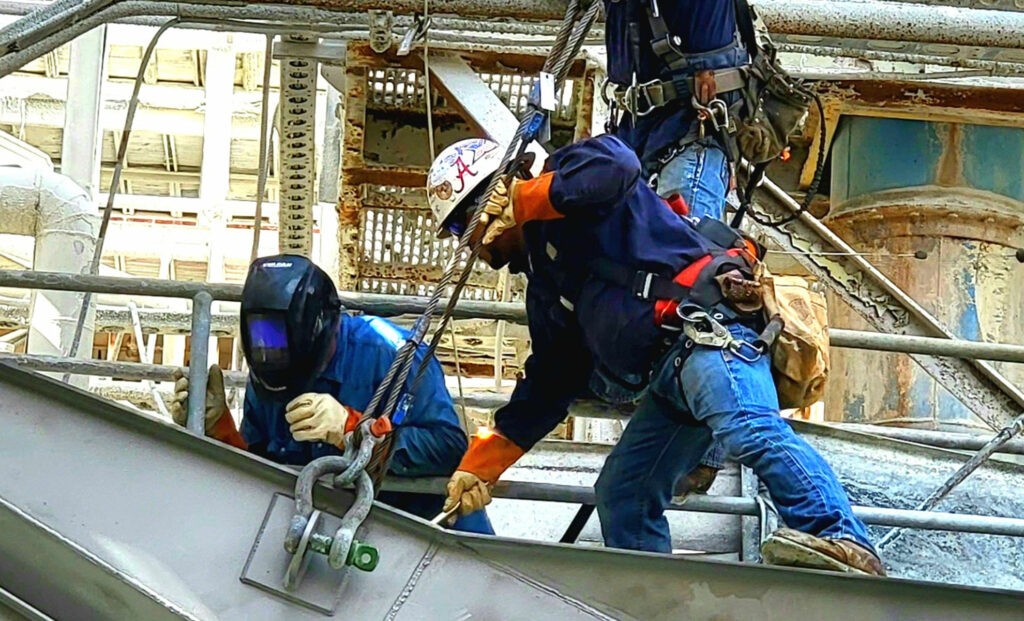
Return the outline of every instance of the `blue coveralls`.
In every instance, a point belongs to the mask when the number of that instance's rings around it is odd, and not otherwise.
[[[698,139],[695,111],[688,101],[675,101],[639,119],[635,127],[630,115],[626,112],[616,134],[632,147],[645,166],[648,179],[657,171],[654,189],[664,198],[679,194],[689,206],[692,216],[724,219],[726,198],[730,184],[730,170],[724,151],[711,135]],[[690,55],[690,70],[682,73],[691,77],[697,70],[736,67],[749,63],[749,56],[737,36],[735,4],[732,0],[661,0],[658,5],[670,32],[680,37],[682,51]],[[652,36],[645,6],[649,0],[606,0],[606,40],[609,80],[616,84],[631,85],[635,70],[638,83],[667,78],[662,59],[655,54],[650,44]],[[721,470],[725,457],[721,444],[715,442],[700,462]],[[631,20],[639,26],[639,59],[635,59],[628,32]],[[690,142],[675,153],[681,140]]]
[[[606,0],[606,37],[608,76],[611,82],[625,86],[632,84],[634,71],[638,83],[681,76],[691,76],[699,70],[737,67],[749,63],[749,57],[737,33],[735,6],[733,0],[660,0],[658,6],[670,32],[681,37],[680,48],[687,56],[689,68],[673,76],[667,74],[662,59],[655,54],[650,45],[652,36],[645,6],[649,0]],[[729,169],[725,154],[712,136],[698,140],[695,110],[687,99],[674,101],[638,119],[635,127],[630,114],[624,113],[616,134],[633,148],[643,163],[648,177],[657,171],[656,190],[663,198],[679,193],[690,207],[692,215],[722,219],[729,186]],[[628,32],[631,20],[639,26],[639,59],[635,59]],[[736,94],[724,94],[723,98],[731,104]],[[680,142],[690,142],[673,156]]]
[[[669,553],[670,535],[664,514],[676,479],[693,468],[714,437],[741,462],[751,467],[768,487],[786,525],[814,535],[850,539],[870,548],[865,527],[852,513],[846,493],[825,461],[782,420],[767,357],[749,362],[725,350],[699,347],[681,364],[683,342],[654,325],[653,302],[640,299],[626,289],[593,275],[589,267],[599,256],[636,269],[672,276],[714,248],[688,219],[677,217],[641,179],[640,163],[632,150],[615,136],[605,135],[564,147],[549,157],[546,167],[554,172],[549,191],[550,204],[566,217],[555,220],[527,222],[523,228],[529,255],[525,265],[514,266],[528,275],[527,310],[533,350],[510,401],[495,416],[497,431],[526,451],[564,420],[571,402],[586,391],[595,369],[638,385],[651,376],[651,385],[604,466],[596,486],[598,509],[606,546]],[[751,328],[735,323],[729,327],[735,336],[752,342],[757,336]],[[745,355],[754,359],[756,351],[749,348]]]
[[[467,448],[468,441],[445,385],[443,373],[437,359],[430,359],[427,372],[404,419],[395,425],[393,451],[389,474],[393,476],[416,477],[447,477],[453,473]],[[378,384],[383,380],[398,350],[408,336],[407,332],[378,317],[343,315],[339,323],[336,349],[327,367],[319,376],[310,391],[330,394],[340,403],[361,412],[366,409]],[[279,463],[302,466],[319,457],[343,454],[337,447],[325,442],[301,442],[293,439],[284,415],[284,403],[259,399],[250,379],[246,393],[241,433],[250,451]],[[422,494],[399,494],[383,492],[378,497],[386,503],[429,520],[440,512],[444,501],[442,496]],[[455,524],[456,529],[471,532],[494,534],[485,512],[481,511],[461,518]],[[423,360],[423,350],[416,352],[415,364],[409,383]]]

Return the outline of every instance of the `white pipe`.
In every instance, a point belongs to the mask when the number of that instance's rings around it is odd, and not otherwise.
[[[42,168],[28,169],[8,167],[0,169],[0,233],[27,235],[35,237],[33,270],[86,274],[96,244],[98,226],[96,209],[86,192],[67,177]],[[64,355],[69,351],[81,302],[81,292],[33,291],[31,302],[28,353]],[[85,343],[92,344],[95,307],[91,305],[83,337]],[[81,348],[80,357],[91,358],[91,346]]]

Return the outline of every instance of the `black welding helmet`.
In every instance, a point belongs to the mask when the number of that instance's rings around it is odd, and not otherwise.
[[[334,285],[327,274],[308,259],[297,255],[277,255],[257,259],[250,267],[243,290],[240,315],[243,349],[258,395],[285,401],[310,388],[332,358],[342,308]]]

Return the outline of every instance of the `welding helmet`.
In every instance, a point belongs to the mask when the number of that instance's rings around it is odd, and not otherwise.
[[[467,219],[465,211],[473,206],[476,196],[486,188],[491,175],[497,171],[504,153],[498,143],[484,138],[472,138],[457,142],[446,148],[433,162],[427,177],[427,192],[428,204],[439,227],[438,234],[442,238],[454,234],[458,236],[463,233]]]
[[[259,395],[276,400],[287,400],[309,389],[333,356],[339,320],[342,309],[334,284],[326,273],[305,257],[286,254],[259,258],[250,266],[243,290],[240,316],[243,351],[251,371],[250,375]]]

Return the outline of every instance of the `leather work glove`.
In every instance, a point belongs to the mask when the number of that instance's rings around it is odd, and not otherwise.
[[[461,515],[465,516],[480,510],[490,503],[492,499],[487,483],[471,472],[459,470],[454,473],[447,484],[447,497],[443,511],[448,513],[456,504],[461,503],[458,510]]]
[[[514,177],[510,188],[506,186],[503,180],[499,179],[495,189],[484,206],[481,218],[481,223],[487,225],[481,243],[487,246],[509,229],[515,227],[517,222],[513,197],[516,187],[520,180]]]
[[[209,367],[206,391],[205,410],[205,431],[208,436],[212,436],[213,431],[221,417],[228,411],[224,382],[223,372],[219,366],[215,364]],[[175,380],[174,391],[174,398],[170,406],[169,410],[175,423],[183,427],[187,425],[189,386],[187,370],[179,367],[172,376]]]
[[[339,403],[333,396],[323,393],[304,393],[287,404],[285,410],[285,418],[289,425],[290,432],[296,441],[325,441],[339,448],[344,448],[346,434],[354,430],[359,422],[360,413]]]

